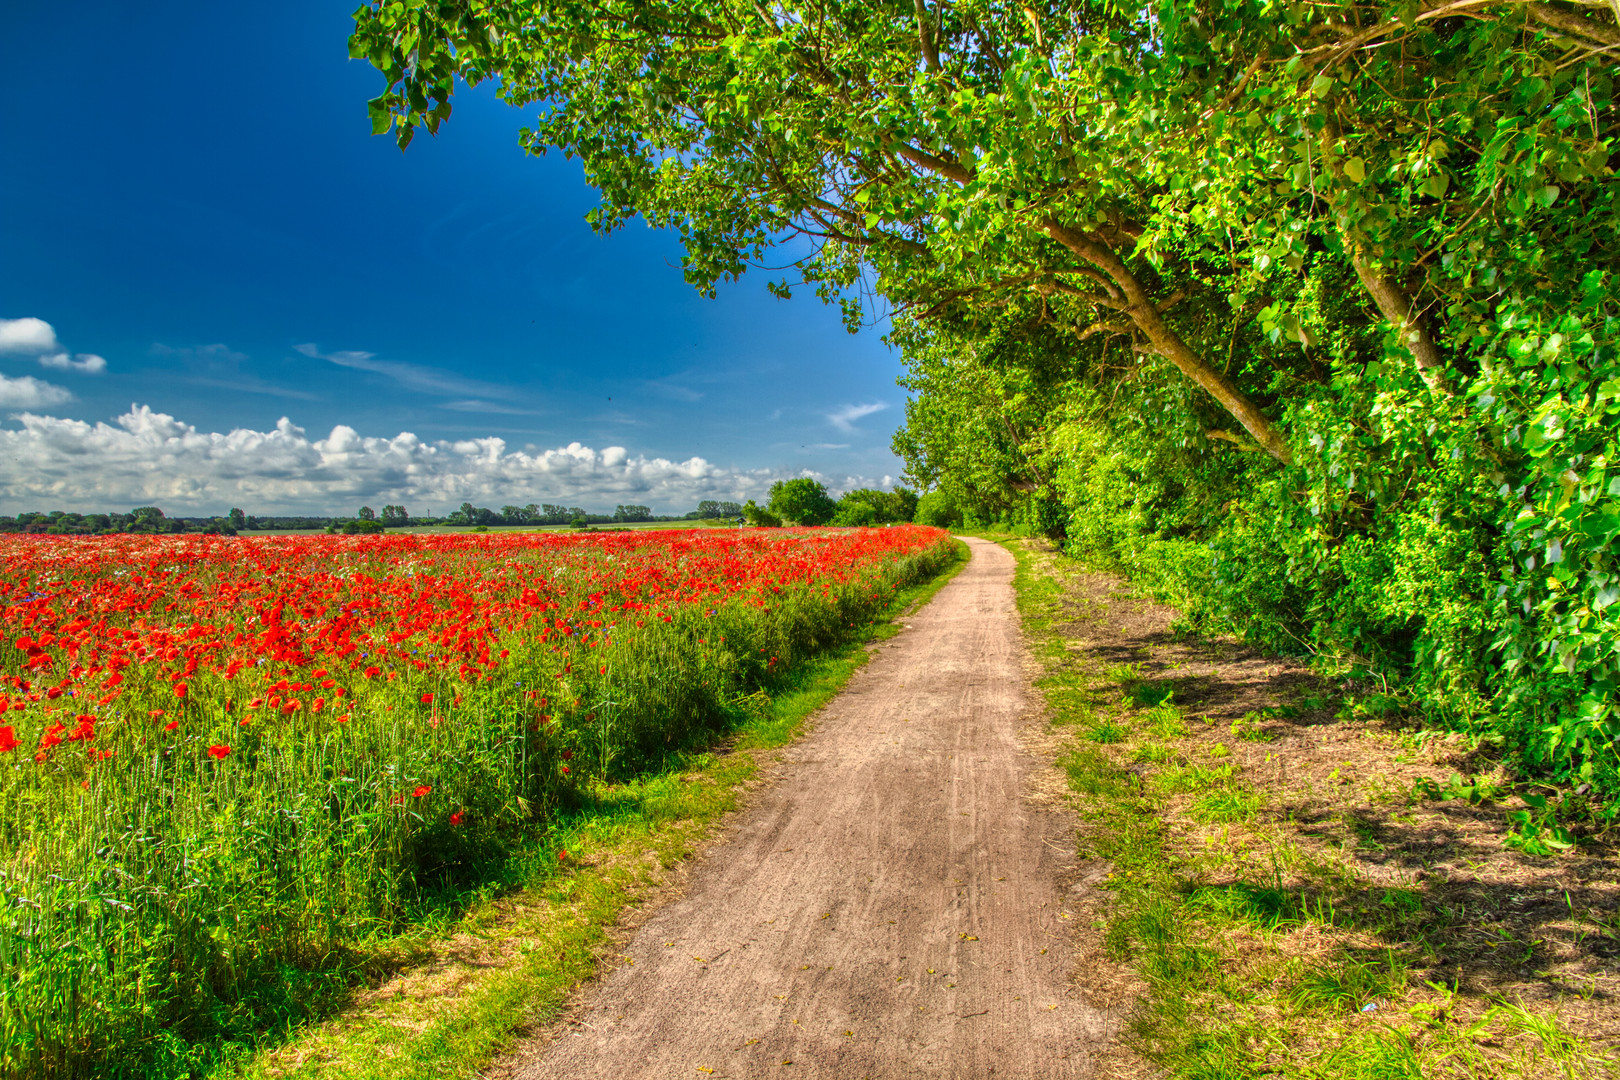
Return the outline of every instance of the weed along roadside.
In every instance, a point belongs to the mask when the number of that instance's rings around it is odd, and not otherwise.
[[[1078,966],[1099,1004],[1124,1008],[1131,1019],[1098,1074],[1211,1078],[1606,1077],[1620,1056],[1620,861],[1613,847],[1593,838],[1571,849],[1526,843],[1522,815],[1536,805],[1513,796],[1485,746],[1383,720],[1340,715],[1340,690],[1301,667],[1224,641],[1189,640],[1173,632],[1174,611],[1135,594],[1121,578],[1087,571],[1038,540],[1002,540],[1018,559],[1017,599],[1053,725],[1067,740],[1062,761],[1079,815],[1084,954]]]
[[[868,633],[796,668],[778,689],[750,697],[748,714],[721,746],[683,756],[664,770],[612,784],[596,784],[576,812],[559,818],[550,835],[511,876],[519,886],[474,904],[457,919],[401,940],[374,959],[371,985],[334,1016],[213,1074],[249,1080],[288,1076],[352,1080],[486,1076],[490,1062],[519,1036],[557,1015],[582,984],[622,961],[616,949],[663,899],[678,892],[682,861],[703,848],[725,817],[748,801],[750,791],[767,781],[778,750],[799,736],[807,718],[830,699],[870,657],[870,647],[904,630],[904,618],[925,603],[968,563],[966,547],[958,542],[936,574],[899,592]]]

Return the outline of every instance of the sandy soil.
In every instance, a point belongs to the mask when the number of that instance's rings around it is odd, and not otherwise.
[[[1033,717],[1012,586],[1013,558],[994,544],[970,539],[974,559],[815,719],[813,730],[789,751],[778,779],[739,816],[733,833],[693,868],[683,897],[654,912],[622,949],[623,959],[570,1016],[506,1063],[512,1075],[528,1080],[716,1076],[1052,1078],[1089,1076],[1092,1054],[1108,1036],[1109,1018],[1087,1005],[1071,975],[1076,954],[1066,877],[1072,870],[1075,820],[1035,791],[1050,786],[1051,766],[1020,744]]]

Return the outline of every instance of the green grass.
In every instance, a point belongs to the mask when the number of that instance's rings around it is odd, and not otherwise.
[[[592,789],[590,802],[558,822],[550,837],[514,865],[515,887],[483,896],[428,932],[421,929],[378,948],[372,964],[390,960],[401,971],[399,996],[349,1008],[223,1060],[207,1074],[211,1080],[260,1080],[291,1075],[319,1080],[405,1080],[475,1076],[524,1029],[556,1015],[571,988],[597,971],[608,927],[661,880],[661,872],[689,854],[710,835],[719,818],[736,806],[739,792],[758,772],[760,757],[794,740],[807,717],[831,699],[869,658],[864,642],[887,639],[902,631],[901,619],[926,602],[968,563],[966,546],[958,543],[950,563],[932,578],[898,593],[887,617],[872,626],[869,635],[800,665],[773,694],[756,696],[746,719],[733,731],[727,750],[684,754],[657,773]],[[449,997],[432,978],[413,983],[409,973],[442,958],[448,935],[476,933],[485,951],[512,953],[511,961],[480,976]]]
[[[1258,778],[1245,776],[1230,746],[1194,756],[1174,744],[1188,735],[1186,720],[1163,685],[1142,682],[1140,664],[1099,665],[1067,648],[1056,626],[1074,619],[1063,599],[1063,562],[1013,542],[1019,610],[1033,650],[1048,668],[1040,679],[1055,729],[1070,736],[1060,760],[1082,819],[1077,855],[1082,862],[1105,861],[1110,870],[1097,914],[1106,956],[1133,969],[1147,989],[1127,1023],[1122,1043],[1167,1080],[1419,1080],[1592,1079],[1616,1075],[1609,1063],[1547,1010],[1500,1001],[1485,1008],[1412,973],[1434,964],[1430,939],[1448,933],[1445,910],[1415,889],[1370,885],[1345,861],[1300,851],[1289,828],[1289,813]],[[1108,715],[1109,738],[1091,738],[1099,728],[1084,702],[1115,696],[1124,688],[1125,704]],[[1261,714],[1249,714],[1231,732],[1241,742],[1269,742]]]

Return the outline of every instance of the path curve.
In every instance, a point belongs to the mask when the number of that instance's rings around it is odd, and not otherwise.
[[[1029,708],[1012,584],[1014,558],[997,545],[969,538],[973,559],[816,717],[813,730],[789,750],[780,777],[743,813],[729,839],[693,868],[684,896],[651,916],[623,950],[626,957],[549,1046],[520,1056],[515,1075],[523,1080],[666,1080],[677,1077],[974,1078],[1064,1078],[1090,1076],[1089,1054],[1106,1032],[1102,1015],[1084,1004],[1069,977],[1074,953],[1058,880],[1073,851],[1074,819],[1029,799],[1030,773],[1045,766],[1020,748],[1018,733]]]

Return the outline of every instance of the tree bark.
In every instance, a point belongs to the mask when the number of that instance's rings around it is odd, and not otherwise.
[[[1042,225],[1043,231],[1072,252],[1101,270],[1117,285],[1123,302],[1119,308],[1147,338],[1156,350],[1213,397],[1245,428],[1261,449],[1286,465],[1292,462],[1291,450],[1282,434],[1253,402],[1221,372],[1208,363],[1167,325],[1142,284],[1110,247],[1082,233],[1071,230],[1050,217]]]
[[[1353,267],[1367,292],[1371,295],[1380,312],[1393,326],[1402,343],[1412,356],[1423,380],[1435,394],[1449,396],[1453,393],[1443,357],[1422,316],[1411,299],[1395,280],[1384,271],[1374,266],[1354,243],[1355,238],[1347,237]]]
[[[1447,374],[1445,361],[1424,319],[1410,296],[1393,276],[1375,266],[1366,253],[1367,239],[1357,227],[1346,223],[1342,213],[1336,215],[1341,236],[1358,277],[1380,312],[1395,330],[1402,344],[1413,358],[1421,378],[1435,394],[1449,396],[1453,391]],[[1353,186],[1344,173],[1341,150],[1342,134],[1331,101],[1324,107],[1324,139],[1336,153],[1323,155],[1338,184],[1348,191]]]

